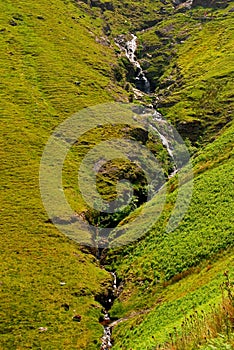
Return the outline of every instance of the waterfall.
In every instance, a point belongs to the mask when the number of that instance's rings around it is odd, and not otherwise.
[[[111,274],[113,277],[113,295],[115,296],[117,289],[117,278],[115,273],[113,272],[111,272]]]
[[[173,153],[174,148],[173,147],[169,142],[169,141],[163,134],[163,127],[164,121],[160,113],[156,111],[155,111],[153,115],[153,121],[157,121],[156,126],[151,124],[152,129],[154,129],[158,134],[162,142],[162,143],[166,148],[168,152],[168,153],[172,159],[174,158]],[[173,132],[172,130],[169,131]]]
[[[133,34],[131,34],[132,39],[126,42],[123,35],[118,36],[115,41],[118,47],[125,52],[126,56],[131,63],[132,63],[135,68],[136,72],[135,83],[137,88],[142,91],[146,93],[150,93],[150,84],[140,64],[137,60],[136,54],[137,46],[137,36]]]
[[[171,173],[169,177],[171,177],[176,174],[178,170],[175,164],[174,149],[172,143],[168,137],[169,134],[171,136],[171,140],[174,140],[173,129],[169,124],[165,122],[162,116],[159,112],[155,111],[153,115],[153,118],[152,122],[151,127],[158,135],[163,145],[166,147],[167,151],[171,158],[174,164],[174,168],[172,174]],[[167,127],[166,133],[165,131],[165,127]],[[164,133],[165,134],[167,135],[165,137]]]

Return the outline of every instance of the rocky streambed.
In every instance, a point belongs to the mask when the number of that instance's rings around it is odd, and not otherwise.
[[[129,316],[129,317],[116,320],[111,319],[109,312],[115,300],[119,295],[122,287],[122,283],[117,283],[117,277],[115,272],[110,272],[112,279],[112,287],[107,296],[103,296],[98,300],[103,306],[103,315],[99,321],[103,327],[103,335],[101,339],[101,350],[109,350],[113,346],[112,335],[112,328],[119,323],[135,316],[135,315]],[[133,65],[135,73],[135,83],[136,89],[139,93],[148,94],[152,93],[150,83],[145,74],[136,56],[137,44],[137,35],[131,34],[130,40],[126,40],[126,35],[120,35],[115,39],[116,44],[125,54],[131,64]],[[169,177],[173,176],[178,170],[175,164],[173,143],[172,142],[174,137],[173,130],[170,125],[165,128],[165,121],[160,113],[155,110],[152,110],[152,124],[150,125],[152,129],[159,137],[163,145],[167,150],[173,165],[173,171]],[[101,264],[103,261],[103,249],[98,249],[97,257]],[[150,312],[148,309],[138,313],[138,314]]]
[[[150,83],[145,74],[138,60],[137,59],[136,53],[137,47],[137,36],[134,34],[130,34],[131,38],[130,40],[126,40],[126,39],[125,35],[119,35],[115,40],[116,45],[120,48],[120,50],[124,52],[130,63],[133,65],[135,73],[135,85],[137,89],[147,94],[151,92],[151,88]]]
[[[103,312],[103,316],[100,320],[100,322],[103,326],[103,336],[101,339],[102,344],[100,349],[102,350],[106,350],[111,349],[112,345],[112,340],[111,336],[113,324],[112,326],[113,319],[112,321],[109,314],[109,311],[111,308],[115,299],[116,299],[119,294],[119,289],[117,285],[117,278],[115,273],[114,272],[110,272],[110,273],[112,277],[112,288],[111,293],[108,293],[108,296],[101,302],[104,308]]]

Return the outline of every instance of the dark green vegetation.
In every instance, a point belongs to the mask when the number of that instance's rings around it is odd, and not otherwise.
[[[174,10],[171,2],[149,1],[61,1],[1,0],[0,5],[1,20],[0,29],[1,114],[3,141],[1,148],[1,189],[4,194],[1,222],[3,229],[1,234],[2,274],[0,281],[1,302],[0,348],[4,350],[19,349],[100,349],[102,329],[98,322],[103,307],[96,301],[110,289],[111,278],[92,255],[59,233],[49,221],[41,201],[38,182],[39,163],[43,148],[50,134],[60,122],[85,107],[108,101],[125,101],[133,97],[131,84],[127,83],[129,64],[114,44],[114,36],[135,32],[139,39],[138,55],[152,85],[152,95],[141,98],[147,103],[152,103],[177,126],[194,154],[194,191],[190,207],[183,220],[175,231],[167,234],[164,229],[176,199],[178,182],[171,178],[168,187],[167,202],[160,218],[145,236],[135,243],[107,252],[106,262],[108,269],[115,270],[123,283],[123,290],[110,312],[113,318],[127,317],[126,321],[120,323],[113,329],[114,349],[139,350],[154,349],[175,337],[175,332],[184,336],[182,321],[195,312],[209,314],[222,300],[220,286],[225,279],[223,272],[229,270],[230,281],[234,279],[233,258],[233,122],[233,12],[234,2],[205,2],[206,7],[195,6],[188,10],[178,8]],[[71,152],[64,169],[64,188],[74,209],[79,213],[88,211],[79,194],[74,174],[80,161],[88,148],[107,136],[105,129],[85,135],[82,143]],[[209,343],[202,340],[201,349],[233,349],[233,335],[224,333]],[[150,138],[144,142],[162,157],[166,175],[170,167],[164,151]],[[106,170],[111,177],[107,164],[102,170],[99,185],[104,197],[109,195],[102,183]],[[111,131],[111,137],[132,134],[134,130],[124,131],[120,128]],[[139,192],[144,180],[139,172],[135,189]],[[124,222],[130,222],[139,214],[135,210]],[[114,196],[115,174],[111,180],[112,196]],[[120,177],[127,164],[120,163]],[[75,315],[81,315],[80,323],[72,320]],[[122,221],[113,233],[118,237]],[[149,214],[153,203],[144,206]],[[91,219],[98,220],[91,211]],[[44,332],[40,327],[48,328]]]

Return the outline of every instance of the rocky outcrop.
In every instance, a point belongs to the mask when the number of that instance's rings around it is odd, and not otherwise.
[[[193,4],[193,0],[185,0],[187,1],[179,0],[173,0],[173,3],[176,8],[177,9],[181,11],[182,11],[186,10],[191,9],[191,8]]]
[[[101,8],[102,11],[107,11],[105,10],[114,11],[114,6],[112,2],[110,1],[103,2],[100,0],[84,0],[82,1],[89,5],[91,6],[89,7],[97,7]]]
[[[228,0],[193,0],[192,3],[192,7],[202,6],[203,7],[219,8],[223,8],[227,7],[227,6],[229,2]]]
[[[177,130],[179,133],[183,138],[188,138],[193,142],[195,142],[201,134],[202,132],[202,124],[200,120],[193,120],[190,122],[181,122],[177,124]]]
[[[176,8],[178,10],[182,11],[190,9],[198,6],[208,8],[225,8],[228,4],[231,1],[227,0],[184,0],[172,0],[173,4]]]

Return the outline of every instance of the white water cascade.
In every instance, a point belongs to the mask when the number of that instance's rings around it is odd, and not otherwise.
[[[158,134],[162,142],[162,143],[166,148],[168,152],[168,153],[173,160],[174,157],[173,152],[174,148],[173,147],[167,138],[163,134],[163,125],[165,125],[165,122],[159,112],[155,111],[153,115],[153,121],[156,121],[156,125],[158,126],[154,126],[151,124],[152,129],[154,129]],[[173,136],[173,129],[169,130],[172,134],[172,138]],[[167,124],[168,126],[168,123]],[[168,130],[167,131],[168,133]]]
[[[123,35],[119,36],[115,41],[118,47],[125,52],[126,56],[131,63],[132,63],[136,70],[136,79],[135,83],[137,88],[142,91],[146,93],[150,93],[150,84],[146,76],[145,75],[143,70],[136,56],[137,44],[137,36],[133,34],[131,34],[132,39],[126,42]]]
[[[101,337],[102,344],[100,349],[103,350],[107,350],[111,349],[112,345],[111,340],[111,329],[108,325],[104,325],[104,333],[102,339]],[[107,311],[105,311],[104,316],[104,322],[109,323],[110,323],[110,319],[109,315]]]
[[[174,167],[173,171],[170,175],[169,178],[170,178],[176,174],[178,170],[176,166],[175,158],[174,153],[175,155],[175,151],[172,143],[174,139],[173,128],[164,120],[162,116],[159,112],[155,111],[153,114],[153,117],[152,124],[150,124],[151,128],[157,133],[163,145],[166,147],[167,151],[171,158],[174,164],[173,167]]]
[[[109,326],[111,322],[111,320],[109,314],[107,310],[105,310],[104,313],[103,321],[104,333],[102,339],[101,337],[102,344],[100,349],[103,350],[107,350],[111,349],[112,345],[111,338],[111,327]],[[117,293],[117,280],[116,275],[114,272],[110,272],[113,278],[112,291],[113,298],[114,297],[116,297]],[[113,300],[109,299],[108,301],[109,303],[113,302]]]

